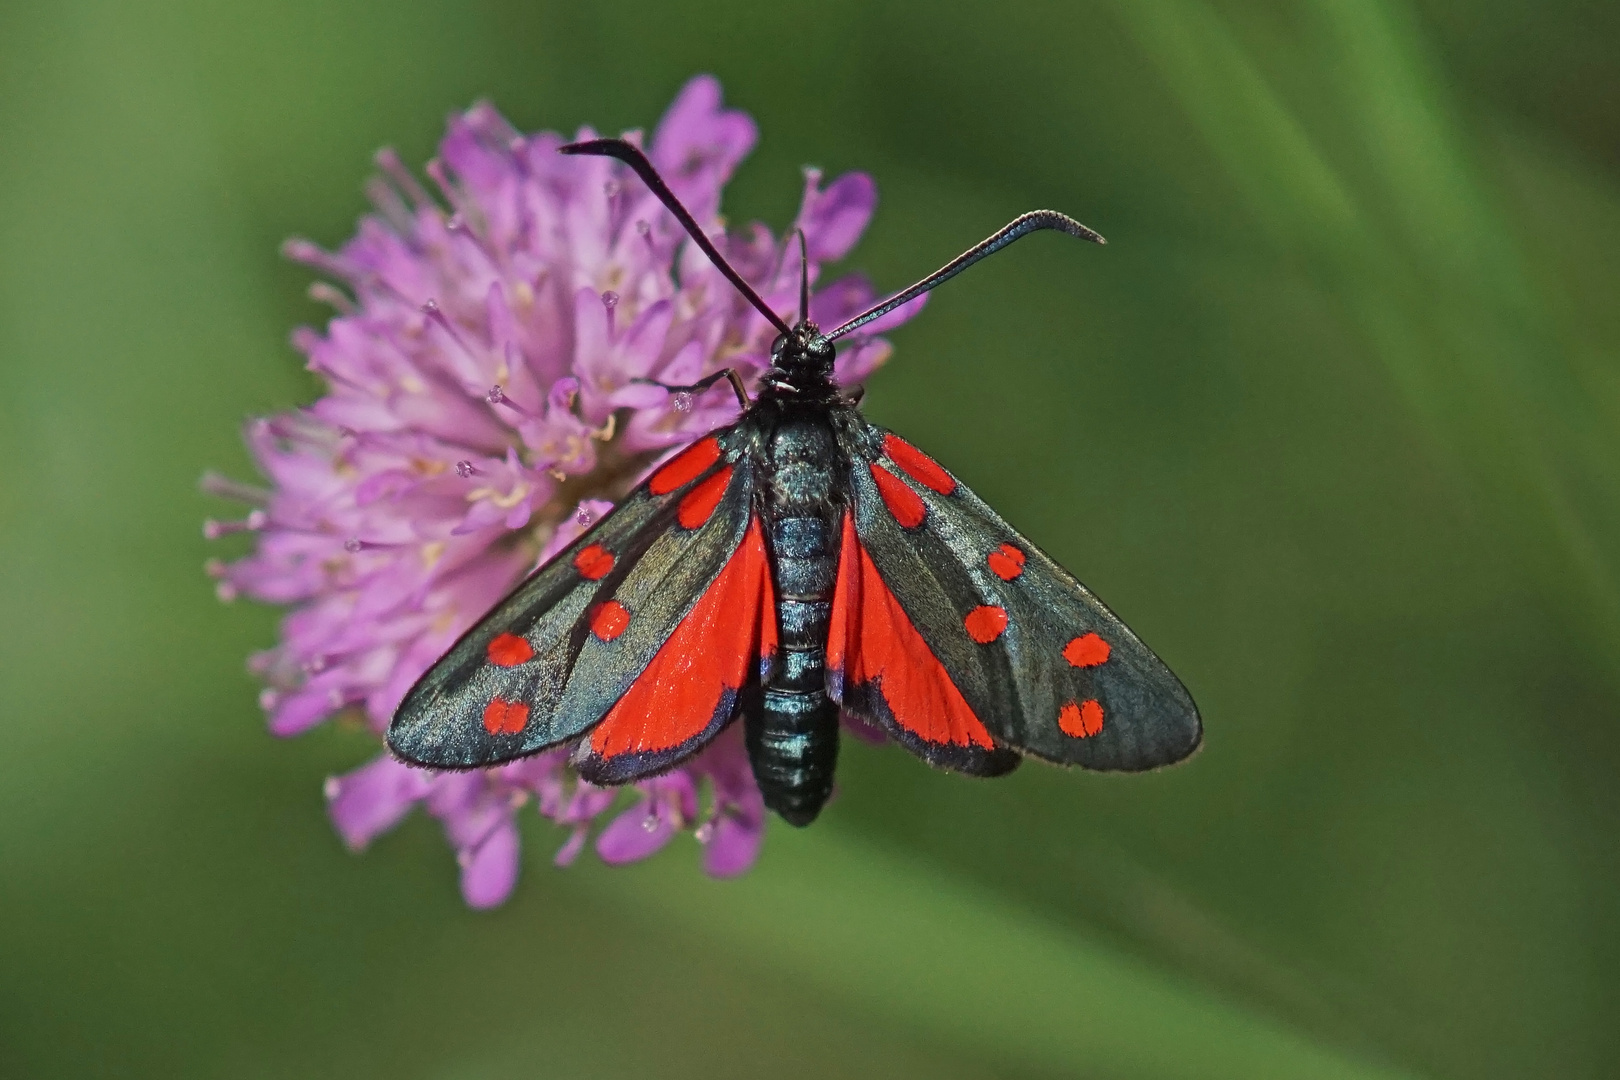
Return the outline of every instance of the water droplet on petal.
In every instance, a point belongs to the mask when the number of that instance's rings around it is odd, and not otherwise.
[[[712,819],[700,825],[694,832],[694,836],[699,843],[706,845],[713,839],[716,829],[715,823]]]
[[[470,460],[461,460],[456,462],[456,470],[459,476],[463,478],[470,478],[478,473],[477,469]]]
[[[356,538],[350,538],[344,541],[344,549],[351,553],[358,553],[363,549],[364,545],[362,541]]]
[[[446,221],[446,229],[453,232],[464,228],[464,221],[460,214],[454,214]]]
[[[649,833],[657,830],[659,823],[659,819],[655,813],[650,813],[642,820],[642,828]]]
[[[596,520],[596,515],[588,508],[582,504],[576,510],[574,517],[577,524],[583,527],[591,525]]]
[[[605,307],[610,311],[614,309],[620,301],[620,295],[616,292],[612,290],[606,290],[601,295],[601,299]]]
[[[323,787],[323,795],[329,801],[335,800],[340,795],[342,787],[341,782],[338,777],[330,776],[325,781]]]
[[[673,400],[673,406],[676,411],[683,413],[690,412],[693,406],[693,395],[688,392],[682,391],[675,394]]]

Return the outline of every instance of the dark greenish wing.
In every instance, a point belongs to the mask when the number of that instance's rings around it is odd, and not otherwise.
[[[666,463],[583,536],[533,574],[461,638],[413,687],[396,711],[386,737],[390,749],[405,762],[440,769],[480,768],[528,755],[574,738],[596,725],[638,677],[737,550],[749,523],[756,482],[755,469],[734,426],[711,434]]]
[[[940,466],[893,434],[859,420],[839,435],[851,463],[852,516],[858,541],[926,644],[996,744],[1051,761],[1099,770],[1141,771],[1170,764],[1189,756],[1201,744],[1201,721],[1191,697],[1169,668],[1085,587]]]

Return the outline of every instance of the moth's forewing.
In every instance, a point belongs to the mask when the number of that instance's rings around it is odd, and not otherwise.
[[[1139,771],[1173,763],[1191,754],[1201,742],[1201,724],[1195,705],[1177,677],[1114,614],[1062,567],[1011,527],[955,477],[888,432],[872,427],[869,434],[847,441],[853,464],[850,483],[856,533],[874,565],[968,704],[999,744],[1055,762],[1102,770]]]
[[[628,689],[734,553],[748,523],[754,485],[753,467],[730,446],[734,427],[707,437],[662,468],[584,535],[529,578],[462,637],[413,687],[396,711],[386,738],[395,755],[411,763],[442,769],[482,767],[521,757],[564,742],[590,729]],[[725,469],[734,471],[722,497],[694,528],[683,524],[683,505],[706,481]],[[720,450],[713,456],[692,453],[712,443]]]

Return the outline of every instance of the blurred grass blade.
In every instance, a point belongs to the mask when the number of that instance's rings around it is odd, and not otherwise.
[[[1049,1074],[1246,1080],[1306,1076],[1319,1080],[1392,1080],[1417,1074],[1351,1057],[1140,959],[1048,923],[991,893],[823,825],[803,833],[773,828],[766,867],[719,890],[679,856],[655,860],[632,871],[586,875],[607,903],[623,904],[632,896],[662,922],[673,919],[736,955],[797,976],[869,1013],[896,1021],[1019,1071]]]

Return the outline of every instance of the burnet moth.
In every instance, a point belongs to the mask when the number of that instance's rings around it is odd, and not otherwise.
[[[1175,675],[1096,597],[925,453],[867,420],[833,382],[834,343],[1032,231],[1052,229],[1101,244],[1104,238],[1060,212],[1028,212],[928,277],[826,333],[808,320],[808,280],[802,279],[797,325],[782,320],[726,261],[637,147],[618,138],[562,146],[561,153],[612,156],[635,171],[741,294],[781,332],[756,397],[730,368],[670,392],[699,394],[727,378],[744,413],[672,457],[572,545],[536,571],[456,643],[405,696],[386,735],[391,750],[405,762],[440,769],[483,768],[576,740],[571,760],[584,780],[605,785],[624,784],[675,767],[740,717],[752,766],[767,806],[795,826],[812,822],[832,792],[841,710],[878,727],[934,767],[982,776],[1007,774],[1026,756],[1098,770],[1141,771],[1180,761],[1199,747],[1202,726],[1195,705]]]

